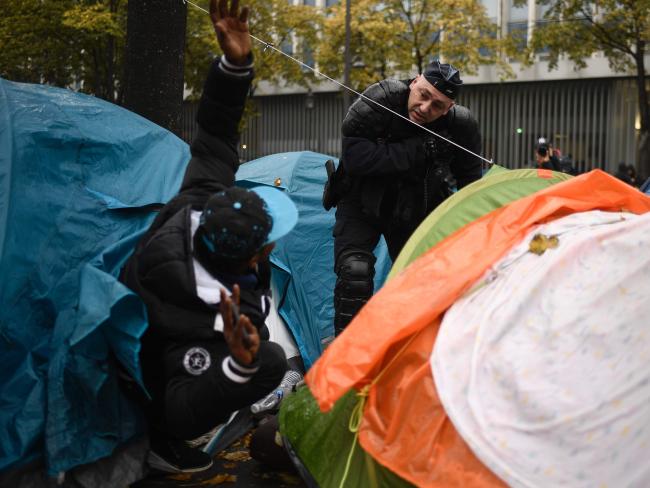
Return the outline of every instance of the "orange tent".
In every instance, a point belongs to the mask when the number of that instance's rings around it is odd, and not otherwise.
[[[359,431],[359,440],[363,448],[377,461],[405,479],[419,486],[493,486],[503,484],[474,455],[450,422],[440,402],[428,362],[443,314],[488,268],[523,238],[532,226],[573,213],[597,209],[614,212],[625,211],[640,214],[650,211],[650,198],[598,169],[589,173],[548,188],[496,210],[459,230],[428,251],[382,288],[364,308],[346,330],[325,352],[308,373],[306,380],[321,409],[327,412],[346,391],[372,384]]]

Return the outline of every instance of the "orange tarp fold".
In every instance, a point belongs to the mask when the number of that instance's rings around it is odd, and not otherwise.
[[[451,424],[439,400],[429,364],[429,360],[443,313],[493,264],[518,243],[534,225],[575,213],[597,209],[608,211],[624,211],[640,214],[650,211],[650,198],[602,171],[595,170],[513,202],[488,214],[459,230],[428,251],[382,288],[361,311],[344,332],[328,348],[307,374],[306,380],[321,409],[327,412],[341,396],[352,388],[360,389],[373,381],[383,369],[382,375],[372,387],[364,412],[359,434],[360,444],[374,459],[405,479],[419,486],[493,486],[503,484],[475,456]],[[394,356],[413,338],[399,356]]]

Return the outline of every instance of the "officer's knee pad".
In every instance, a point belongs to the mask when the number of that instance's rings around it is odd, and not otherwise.
[[[363,252],[351,252],[341,256],[337,264],[336,270],[337,276],[336,291],[340,296],[368,298],[372,295],[374,287],[373,283],[375,272],[374,268],[375,258],[372,254]]]
[[[335,330],[336,336],[342,331],[373,294],[374,288],[374,267],[375,259],[372,254],[361,252],[351,252],[340,257],[336,266],[337,278],[335,289]]]

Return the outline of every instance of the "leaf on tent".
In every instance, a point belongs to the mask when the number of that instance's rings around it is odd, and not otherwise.
[[[537,255],[542,255],[548,249],[553,249],[558,247],[559,243],[559,239],[557,235],[548,236],[541,234],[536,234],[532,239],[529,244],[529,251]]]

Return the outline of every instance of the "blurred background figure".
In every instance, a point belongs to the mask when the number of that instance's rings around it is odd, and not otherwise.
[[[560,171],[560,163],[551,144],[544,137],[540,137],[535,148],[535,157],[537,168],[543,169],[547,169],[556,171]]]
[[[621,161],[618,166],[618,168],[614,176],[624,182],[632,186],[639,187],[641,179],[637,176],[636,168],[632,165]]]

